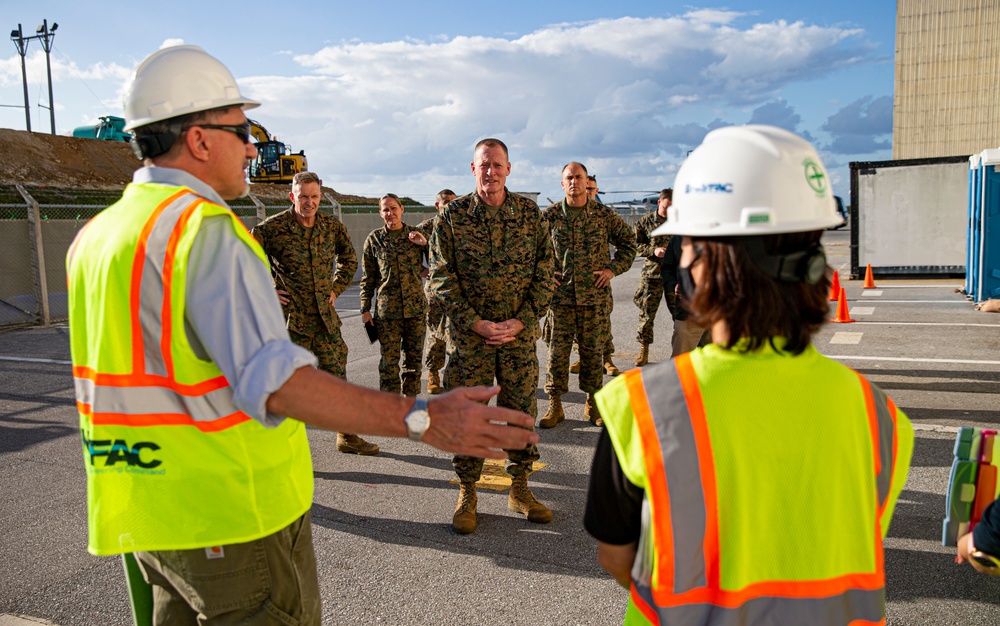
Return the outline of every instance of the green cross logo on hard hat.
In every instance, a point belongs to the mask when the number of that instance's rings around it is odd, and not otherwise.
[[[803,162],[805,178],[808,185],[820,196],[825,196],[827,188],[827,178],[821,167],[816,161],[811,158],[806,158]]]

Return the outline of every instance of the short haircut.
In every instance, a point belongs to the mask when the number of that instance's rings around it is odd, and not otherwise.
[[[672,201],[672,195],[673,191],[672,188],[666,188],[662,189],[659,195],[659,200],[668,199]]]
[[[178,152],[182,143],[177,141],[188,127],[208,122],[219,113],[224,113],[231,108],[227,106],[203,111],[199,111],[143,125],[133,129],[133,151],[137,150],[136,146],[141,146],[143,157],[151,159],[162,156],[172,156]]]
[[[710,329],[717,321],[724,321],[731,335],[724,347],[732,350],[742,339],[747,341],[741,348],[751,352],[762,347],[774,337],[784,337],[787,341],[784,351],[798,355],[809,346],[812,338],[829,316],[830,267],[817,283],[779,281],[764,273],[756,264],[746,247],[746,237],[723,237],[708,239],[691,238],[699,256],[697,263],[704,263],[703,284],[698,282],[694,298],[684,306],[691,312],[691,323]],[[765,250],[772,255],[782,255],[818,247],[824,231],[815,231],[761,236]]]
[[[597,182],[596,177],[595,175],[588,175],[587,177],[589,181],[595,182],[595,183]]]
[[[504,151],[505,157],[509,160],[509,154],[507,146],[501,140],[494,138],[486,138],[479,141],[474,148],[474,154],[478,152],[479,148],[484,146],[493,147],[500,147]]]
[[[314,172],[306,171],[296,173],[293,177],[292,186],[301,186],[310,183],[315,183],[322,186],[322,182],[318,175]]]
[[[564,173],[567,168],[573,165],[576,165],[582,168],[586,174],[588,173],[585,165],[579,162],[572,161],[563,166],[561,170],[561,174]]]
[[[452,196],[454,197],[458,195],[450,189],[445,188],[447,189],[443,189],[436,194],[436,199],[439,203],[443,198],[447,196]]]

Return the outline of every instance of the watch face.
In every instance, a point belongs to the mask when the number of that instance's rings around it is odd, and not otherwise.
[[[409,438],[417,441],[421,440],[423,435],[429,427],[430,419],[427,409],[426,401],[418,400],[405,419]]]

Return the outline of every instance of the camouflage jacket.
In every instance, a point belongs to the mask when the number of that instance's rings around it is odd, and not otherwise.
[[[480,319],[498,322],[516,318],[526,326],[507,347],[515,348],[534,344],[534,331],[539,317],[545,314],[552,296],[553,255],[547,229],[536,204],[531,200],[505,190],[507,199],[494,220],[489,220],[485,206],[476,193],[462,196],[448,204],[438,218],[430,241],[430,280],[431,292],[444,309],[462,340],[468,340],[471,326]]]
[[[667,220],[655,211],[643,217],[635,223],[634,229],[637,245],[638,255],[646,258],[642,271],[642,278],[660,280],[660,269],[661,259],[654,255],[655,248],[660,247],[667,248],[672,235],[665,235],[651,236],[652,231]]]
[[[339,295],[349,287],[358,265],[356,254],[345,226],[333,216],[318,213],[313,228],[307,229],[296,220],[293,208],[266,219],[250,231],[263,248],[267,256],[275,286],[289,293],[289,303],[283,306],[287,329],[306,334],[314,332],[317,314],[321,318],[328,332],[332,333],[342,325],[339,316],[329,302],[331,292]]]
[[[422,258],[425,247],[409,242],[408,234],[415,229],[403,222],[400,236],[394,239],[385,227],[374,230],[367,238],[363,246],[362,277],[360,285],[362,312],[371,311],[373,297],[376,290],[374,317],[382,319],[400,319],[424,316],[426,304],[420,273],[423,267]]]
[[[610,287],[599,288],[595,286],[595,272],[608,268],[617,276],[628,270],[634,261],[636,253],[635,237],[630,227],[614,210],[592,200],[588,201],[579,217],[572,219],[567,212],[564,200],[543,209],[542,216],[549,223],[555,258],[555,272],[561,272],[560,285],[555,291],[552,302],[559,305],[599,305],[606,301]],[[609,244],[615,245],[615,253],[612,259]]]
[[[430,246],[429,244],[434,227],[438,221],[439,213],[422,221],[413,228],[422,233],[426,238],[428,242],[428,246],[421,248],[423,255],[421,260],[429,266],[429,256]],[[430,288],[430,281],[428,280],[424,284],[425,295],[429,306],[433,306],[432,302],[433,298]]]

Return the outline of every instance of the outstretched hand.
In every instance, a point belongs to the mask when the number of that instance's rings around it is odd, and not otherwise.
[[[505,450],[520,450],[538,441],[538,434],[528,430],[534,426],[534,418],[518,411],[483,404],[499,392],[499,386],[459,388],[437,397],[428,403],[430,426],[421,440],[438,449],[456,454],[480,458],[503,459],[507,457]]]

